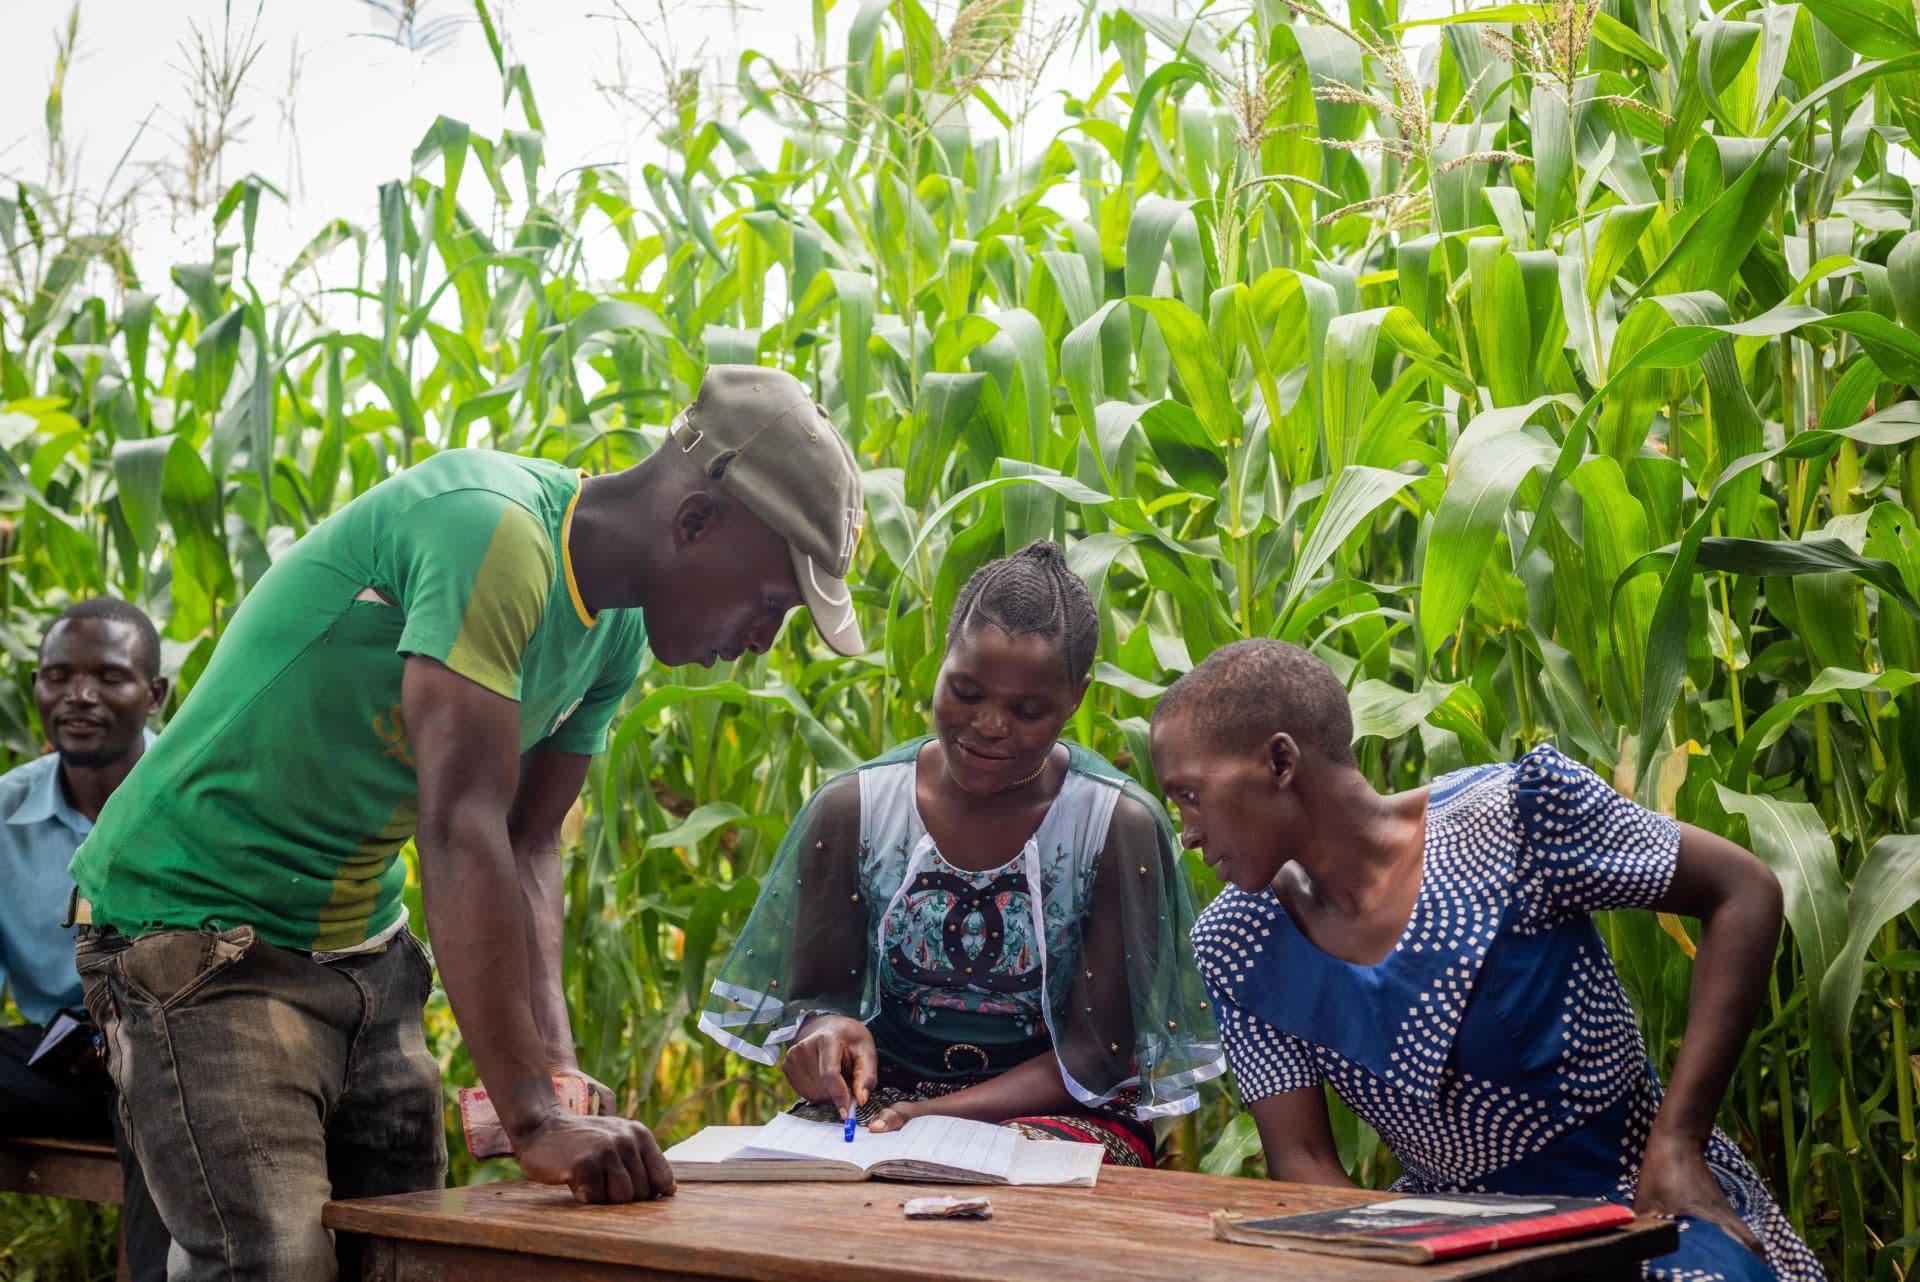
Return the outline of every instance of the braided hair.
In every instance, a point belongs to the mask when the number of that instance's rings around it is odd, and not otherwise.
[[[1037,540],[1016,554],[989,563],[971,575],[956,599],[944,645],[949,652],[961,637],[973,635],[989,623],[1009,636],[1042,636],[1056,641],[1070,685],[1077,690],[1090,673],[1099,641],[1100,625],[1097,609],[1086,583],[1069,569],[1062,547],[1047,540]]]

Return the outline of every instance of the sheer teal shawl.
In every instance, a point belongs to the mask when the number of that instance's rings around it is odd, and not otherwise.
[[[1064,945],[1043,959],[1042,996],[1046,1030],[1067,1088],[1085,1106],[1104,1104],[1126,1090],[1138,1090],[1135,1111],[1142,1119],[1186,1113],[1198,1106],[1197,1085],[1225,1070],[1219,1037],[1188,943],[1195,905],[1165,813],[1153,798],[1099,755],[1068,742],[1070,771],[1118,792],[1101,848],[1070,852],[1077,861],[1092,861],[1090,906],[1069,925]],[[882,1011],[880,923],[889,905],[874,901],[874,860],[904,858],[900,852],[864,848],[860,775],[876,767],[913,761],[927,739],[907,742],[820,787],[790,826],[745,927],[718,973],[699,1019],[701,1029],[738,1054],[769,1065],[810,1014],[834,1012],[872,1024]]]

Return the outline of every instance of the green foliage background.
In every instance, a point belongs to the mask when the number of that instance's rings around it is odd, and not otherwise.
[[[0,640],[16,663],[0,690],[0,744],[16,758],[40,745],[24,681],[46,615],[77,595],[124,593],[159,617],[185,695],[236,603],[288,542],[391,471],[446,447],[498,447],[610,470],[647,453],[711,360],[778,363],[813,384],[866,466],[871,520],[855,571],[872,654],[842,661],[793,625],[772,654],[720,671],[648,671],[593,777],[567,866],[571,989],[583,1061],[671,1139],[707,1122],[757,1118],[783,1096],[775,1080],[699,1038],[687,1014],[748,908],[785,818],[824,776],[921,729],[945,609],[974,567],[1042,535],[1064,540],[1105,614],[1095,688],[1071,731],[1151,784],[1142,739],[1154,695],[1227,640],[1272,634],[1315,648],[1352,686],[1364,768],[1388,789],[1553,739],[1644,800],[1755,848],[1786,887],[1790,931],[1723,1117],[1837,1277],[1903,1277],[1918,1241],[1912,1025],[1920,845],[1913,831],[1919,727],[1920,262],[1908,131],[1920,125],[1920,36],[1908,0],[1735,1],[1713,13],[1672,0],[1498,5],[1439,20],[1438,45],[1408,55],[1396,0],[1353,0],[1342,19],[1268,0],[1187,19],[1116,3],[1049,29],[1006,0],[935,10],[921,0],[853,0],[846,48],[826,48],[826,0],[816,0],[814,62],[740,59],[745,111],[776,123],[786,141],[764,156],[681,81],[664,125],[671,159],[630,186],[612,169],[546,170],[534,86],[486,29],[519,128],[491,138],[441,118],[416,149],[413,175],[380,188],[377,224],[330,223],[282,280],[252,267],[255,222],[277,194],[257,177],[236,183],[212,215],[218,250],[162,282],[131,279],[126,246],[58,218],[56,195],[19,181],[0,200]],[[1657,1060],[1669,1065],[1685,1024],[1692,943],[1685,924],[1636,913],[1605,923]],[[1169,1163],[1257,1173],[1258,1145],[1224,1093],[1162,1136]],[[0,1217],[0,1259],[57,1272],[102,1243],[69,1215],[16,1205]],[[1052,138],[1029,134],[1037,69],[1062,43],[1101,62]],[[1340,1112],[1343,1155],[1362,1181],[1395,1173],[1376,1137]],[[431,1019],[450,1087],[473,1078],[443,1007]],[[590,275],[587,247],[614,245],[616,274]]]

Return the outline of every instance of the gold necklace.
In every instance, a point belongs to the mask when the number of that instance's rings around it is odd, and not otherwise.
[[[1006,787],[1003,791],[1010,791],[1025,785],[1040,777],[1050,764],[1051,758],[1051,747],[1050,747],[1040,766],[1033,772],[1027,776]]]

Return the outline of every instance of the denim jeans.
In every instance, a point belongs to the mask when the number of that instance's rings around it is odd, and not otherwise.
[[[438,1065],[426,1046],[421,1015],[433,978],[423,946],[404,930],[383,950],[317,964],[308,954],[268,945],[243,926],[221,932],[167,931],[130,938],[108,928],[83,928],[75,953],[89,1009],[103,1033],[127,1131],[174,1244],[168,1267],[172,1282],[235,1278],[277,1282],[332,1282],[338,1271],[332,1238],[320,1222],[327,1199],[438,1189],[445,1183],[446,1156]]]

